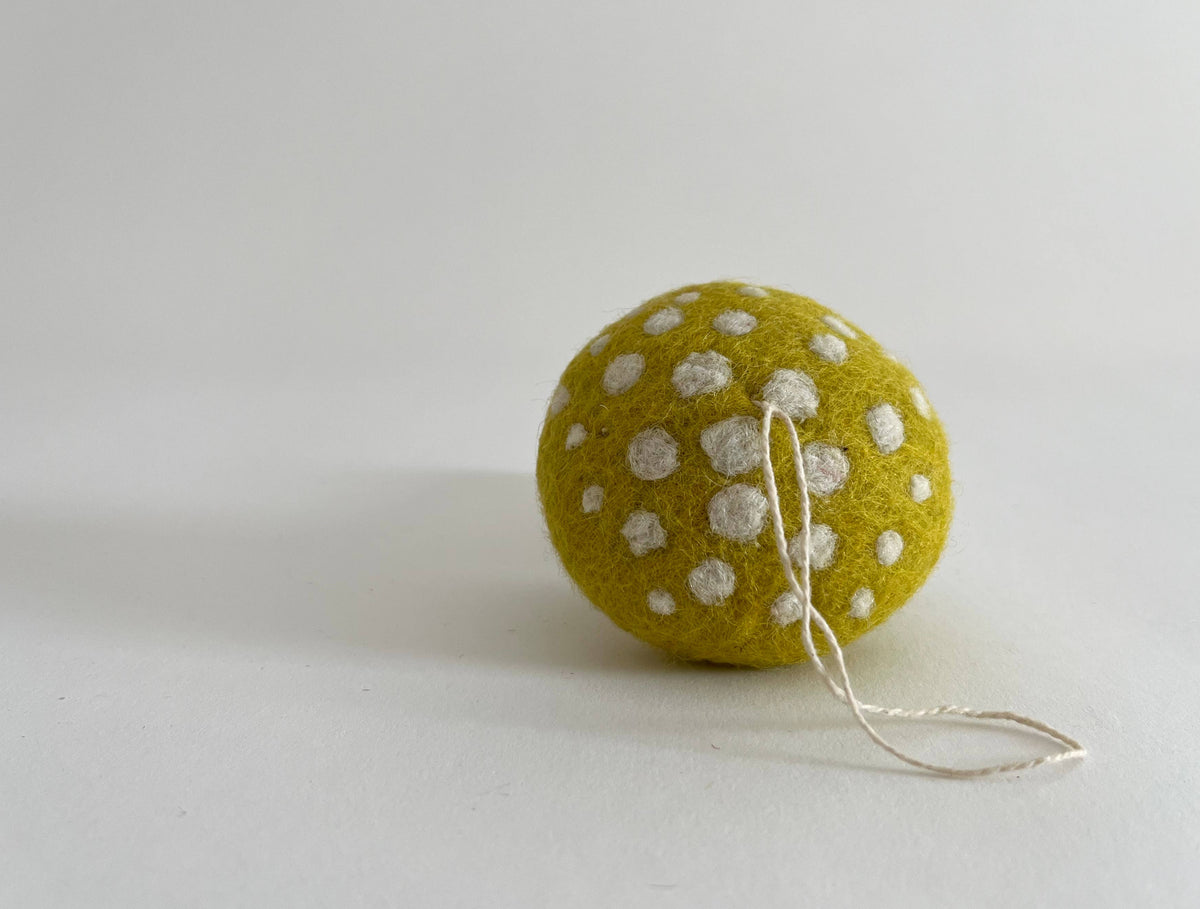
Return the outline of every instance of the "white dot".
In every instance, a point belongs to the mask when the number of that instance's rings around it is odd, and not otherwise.
[[[647,604],[649,609],[658,615],[665,616],[673,614],[676,609],[675,601],[672,595],[667,591],[660,589],[654,589],[649,592],[647,596]]]
[[[838,545],[839,538],[829,525],[817,523],[810,526],[810,567],[813,571],[826,569],[833,563]],[[789,543],[789,555],[794,563],[799,567],[801,562],[803,538],[801,534],[796,534]]]
[[[932,494],[931,481],[926,475],[916,474],[910,479],[909,490],[910,494],[914,501],[918,503],[922,503],[929,499]]]
[[[602,388],[610,395],[616,395],[625,392],[635,384],[643,373],[645,366],[644,357],[638,353],[630,353],[617,356],[610,362],[605,371],[602,381]]]
[[[774,372],[762,391],[762,400],[773,404],[793,419],[802,421],[815,415],[819,402],[819,395],[814,382],[806,373],[787,369],[779,369]]]
[[[701,563],[688,574],[688,587],[697,600],[706,605],[715,606],[725,601],[733,592],[736,586],[736,574],[730,565],[718,559],[710,558]]]
[[[623,525],[621,532],[626,539],[633,554],[640,557],[656,549],[665,547],[667,536],[657,515],[646,511],[634,511]]]
[[[571,425],[568,431],[565,444],[566,450],[573,450],[579,447],[588,437],[588,432],[581,424],[576,423]]]
[[[885,567],[890,567],[898,561],[904,549],[904,541],[901,535],[893,530],[886,530],[877,539],[875,548],[878,562]]]
[[[551,397],[549,403],[549,412],[551,416],[557,415],[565,408],[570,399],[570,393],[564,386],[560,384],[556,388]]]
[[[821,334],[814,337],[809,344],[810,350],[822,359],[835,364],[841,364],[847,359],[848,355],[847,347],[842,339],[830,334]]]
[[[635,436],[628,447],[627,456],[628,465],[635,476],[643,480],[658,480],[667,477],[678,468],[678,444],[672,436],[663,429],[656,427],[644,431]]]
[[[780,626],[786,626],[793,623],[802,617],[802,611],[799,599],[790,591],[783,594],[775,600],[770,609],[773,621]]]
[[[751,314],[741,310],[728,310],[719,314],[713,321],[712,326],[719,332],[728,336],[739,336],[747,334],[757,326],[757,319]]]
[[[766,498],[759,489],[745,484],[734,484],[716,493],[710,500],[707,508],[710,526],[713,532],[725,538],[739,542],[753,542],[763,530],[768,504]]]
[[[851,596],[849,613],[852,618],[859,619],[864,619],[868,617],[873,609],[875,604],[873,592],[869,589],[865,588],[860,588]]]
[[[928,419],[932,416],[932,409],[928,400],[922,390],[915,386],[910,389],[910,396],[914,406],[921,417]]]
[[[847,338],[854,339],[859,335],[843,321],[837,317],[832,315],[827,315],[822,317],[822,321],[830,328]]]
[[[725,476],[735,476],[752,470],[760,465],[762,457],[760,426],[758,419],[746,416],[736,416],[711,425],[701,432],[700,439],[701,448],[707,454],[714,469]]]
[[[598,355],[605,349],[611,338],[611,334],[602,334],[592,341],[589,347],[589,352],[594,356]]]
[[[900,413],[890,404],[885,403],[874,406],[867,412],[866,420],[873,439],[879,451],[885,455],[895,452],[903,443],[905,439],[905,432]]]
[[[685,292],[678,295],[674,298],[675,302],[682,304],[686,304],[694,302],[700,298],[700,292],[690,291],[692,292]]]
[[[582,510],[584,513],[591,514],[598,512],[602,507],[604,499],[604,489],[597,485],[592,485],[585,489],[582,496]]]
[[[660,335],[676,327],[684,321],[684,313],[676,307],[667,307],[658,311],[648,318],[643,326],[644,333],[655,336]]]
[[[809,488],[815,495],[826,496],[831,495],[843,486],[848,477],[850,466],[845,453],[838,447],[820,442],[807,444],[803,450],[803,463]]]
[[[717,352],[711,351],[689,354],[673,371],[672,382],[678,393],[684,398],[718,391],[729,385],[732,380],[732,373],[729,360]]]
[[[751,285],[747,285],[739,288],[738,293],[743,296],[755,298],[763,298],[768,296],[768,291],[760,287]]]

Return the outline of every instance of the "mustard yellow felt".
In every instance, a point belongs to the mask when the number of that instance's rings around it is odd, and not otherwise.
[[[678,288],[655,298],[603,329],[568,364],[542,429],[538,460],[538,488],[550,536],[567,571],[585,595],[620,627],[681,658],[762,667],[804,661],[800,621],[781,625],[770,608],[788,588],[774,543],[770,517],[749,543],[722,536],[710,524],[709,503],[715,494],[736,483],[764,489],[760,467],[730,477],[718,471],[700,443],[702,431],[730,416],[760,418],[763,390],[778,369],[792,370],[810,377],[819,397],[815,414],[795,421],[802,443],[823,442],[843,450],[849,469],[842,486],[828,495],[811,495],[812,523],[828,525],[839,538],[830,563],[812,574],[813,602],[844,644],[883,622],[913,595],[934,567],[947,537],[953,507],[946,436],[915,377],[860,328],[813,300],[776,289],[720,282]],[[639,432],[659,427],[677,444],[676,467],[661,479],[640,479],[629,465],[629,445]],[[684,397],[673,380],[677,366],[690,355],[709,351],[727,358],[732,379],[725,387]],[[800,530],[800,501],[784,427],[777,423],[770,443],[788,539]],[[699,564],[715,557],[734,569],[733,591],[715,606],[700,602],[688,578]],[[656,547],[637,555],[623,531],[631,514],[641,511],[656,515],[662,529]],[[626,390],[605,390],[604,373],[615,358],[640,353],[645,367]],[[873,434],[868,413],[887,404],[899,419]],[[879,538],[889,530],[904,543],[897,560],[879,548]],[[744,334],[725,334],[713,322],[728,311],[750,314],[717,321]],[[656,318],[647,332],[646,322],[668,307],[680,311]],[[904,439],[897,444],[896,421]]]

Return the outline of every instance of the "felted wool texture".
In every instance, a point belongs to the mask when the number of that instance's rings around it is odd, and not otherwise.
[[[799,605],[790,600],[765,504],[761,457],[756,452],[764,398],[791,412],[802,443],[812,499],[812,601],[844,645],[883,622],[911,597],[932,570],[945,544],[953,509],[947,440],[940,422],[914,375],[858,326],[811,299],[773,288],[726,281],[686,286],[654,298],[597,333],[566,367],[543,424],[538,455],[538,489],[549,533],[567,572],[587,597],[620,627],[682,659],[764,667],[804,661]],[[787,536],[797,551],[802,509],[787,434],[776,423],[770,442]]]

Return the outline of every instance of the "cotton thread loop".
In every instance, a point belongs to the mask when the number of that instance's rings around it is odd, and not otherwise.
[[[857,722],[876,745],[911,766],[949,777],[969,778],[1017,771],[1086,757],[1087,751],[1080,743],[1043,722],[1008,711],[977,710],[952,704],[922,709],[890,708],[863,703],[854,694],[840,644],[826,620],[811,603],[811,511],[809,490],[800,441],[792,418],[769,402],[759,402],[763,412],[761,432],[762,466],[777,552],[790,589],[802,608],[802,640],[805,651],[832,694],[848,706]],[[954,715],[976,720],[995,720],[1011,722],[1044,734],[1064,747],[1062,751],[1029,760],[966,769],[929,763],[908,755],[883,738],[865,717],[867,713],[895,718],[918,719],[944,715]],[[783,421],[789,435],[800,498],[802,520],[799,558],[800,578],[793,568],[780,507],[780,501],[770,449],[772,422],[776,417]],[[817,652],[811,632],[814,621],[829,647],[840,685]]]

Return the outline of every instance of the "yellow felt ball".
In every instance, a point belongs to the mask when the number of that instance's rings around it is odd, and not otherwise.
[[[884,621],[914,594],[933,568],[945,543],[953,509],[946,436],[920,385],[908,370],[858,327],[813,300],[776,289],[728,281],[683,287],[655,298],[605,328],[572,359],[552,397],[539,442],[538,489],[551,538],[568,573],[588,598],[623,629],[684,659],[766,667],[805,660],[798,603],[790,592],[776,546],[762,466],[762,403],[769,402],[792,419],[800,437],[811,505],[810,549],[812,602],[844,644]],[[781,431],[770,438],[770,460],[779,479],[780,511],[792,550],[801,545],[802,502],[791,478],[794,468],[790,439]]]

